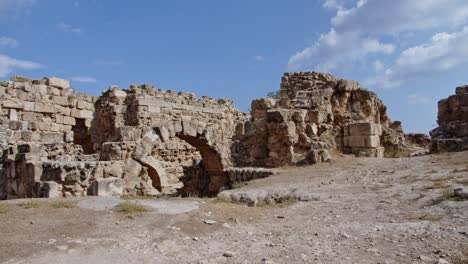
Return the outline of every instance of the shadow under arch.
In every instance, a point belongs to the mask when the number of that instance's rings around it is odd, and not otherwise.
[[[207,186],[201,187],[205,190],[199,190],[201,195],[202,194],[210,196],[216,195],[220,191],[221,187],[225,186],[228,182],[228,178],[224,171],[224,166],[223,166],[221,157],[219,153],[211,147],[203,137],[197,137],[188,135],[181,133],[177,133],[175,136],[185,141],[199,151],[202,157],[204,166],[208,175],[208,181]]]

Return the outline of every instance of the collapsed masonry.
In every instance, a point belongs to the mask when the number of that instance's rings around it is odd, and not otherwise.
[[[56,78],[45,78],[37,81],[15,76],[11,81],[0,82],[0,147],[3,152],[0,162],[0,199],[28,197],[66,197],[92,195],[153,195],[179,193],[183,194],[213,195],[237,182],[265,177],[271,174],[269,170],[258,168],[313,163],[330,160],[332,150],[360,155],[378,157],[402,149],[404,136],[399,122],[391,123],[385,107],[375,94],[364,89],[356,82],[337,79],[329,74],[311,72],[286,74],[283,78],[279,99],[265,98],[252,101],[252,113],[243,113],[232,107],[232,101],[226,99],[196,98],[193,94],[159,90],[150,85],[132,86],[125,90],[113,85],[99,97],[76,93],[68,81]]]
[[[254,100],[252,104],[251,119],[235,130],[240,132],[235,134],[232,154],[237,166],[279,166],[293,164],[308,164],[330,160],[330,149],[362,156],[376,157],[391,156],[405,148],[403,131],[400,122],[391,122],[387,114],[385,105],[374,93],[362,88],[357,82],[346,80],[340,80],[329,74],[314,72],[301,72],[297,73],[286,73],[282,79],[281,87],[278,99],[266,98]]]
[[[438,102],[438,127],[431,131],[432,144],[431,151],[436,152],[440,152],[457,151],[468,150],[468,84],[467,86],[456,87],[456,94],[449,97]]]

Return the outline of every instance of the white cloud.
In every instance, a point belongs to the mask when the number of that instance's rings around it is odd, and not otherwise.
[[[86,83],[95,83],[98,81],[95,78],[91,77],[78,76],[76,77],[72,77],[70,78],[72,81]]]
[[[419,0],[415,1],[401,0],[384,1],[380,0],[359,0],[353,8],[338,10],[336,16],[332,18],[331,22],[334,28],[340,32],[346,32],[355,31],[378,35],[385,34],[397,34],[406,31],[431,29],[446,26],[454,26],[464,24],[468,18],[468,1],[464,0]]]
[[[0,77],[3,78],[7,76],[9,74],[15,69],[30,70],[38,69],[42,67],[42,65],[38,63],[30,61],[23,60],[19,60],[8,56],[6,55],[0,54]]]
[[[402,51],[393,66],[386,70],[385,73],[370,80],[366,81],[366,85],[374,85],[386,88],[396,87],[408,80],[412,78],[426,76],[453,70],[457,68],[468,64],[468,26],[458,32],[450,33],[443,32],[435,34],[428,42],[415,46],[409,48]]]
[[[370,54],[377,53],[390,54],[394,52],[395,48],[394,44],[383,43],[374,38],[368,37],[361,37],[354,32],[341,34],[335,31],[335,29],[331,29],[328,33],[322,34],[318,40],[311,46],[297,53],[289,58],[288,67],[293,70],[297,70],[306,67],[311,67],[317,70],[329,71],[337,69],[343,65],[351,63],[363,59]]]
[[[77,27],[73,27],[72,25],[62,22],[60,22],[57,26],[59,29],[67,33],[73,33],[78,35],[82,33],[83,33],[83,31],[82,29]]]
[[[16,47],[18,44],[17,40],[12,38],[6,37],[0,37],[0,46],[9,47]]]
[[[386,87],[399,86],[411,76],[420,76],[454,69],[465,64],[468,45],[462,45],[468,43],[463,33],[455,34],[444,33],[435,35],[428,43],[420,43],[420,36],[426,36],[438,31],[457,30],[468,22],[468,0],[419,0],[415,1],[401,0],[386,1],[382,0],[322,0],[322,7],[337,11],[330,21],[331,25],[328,33],[323,33],[314,43],[291,56],[288,62],[288,69],[293,70],[309,70],[336,71],[354,69],[355,64],[361,62],[369,67],[369,75],[373,72],[380,73],[377,77],[367,80],[365,84]],[[384,58],[388,65],[394,65],[386,69],[382,62]],[[396,60],[391,62],[395,57],[389,55],[397,53]],[[404,36],[415,36],[410,38]]]
[[[408,104],[415,105],[421,105],[428,104],[432,104],[432,101],[426,97],[418,94],[409,94],[407,98]]]
[[[7,16],[16,16],[22,13],[22,12],[26,12],[38,1],[34,0],[0,0],[0,14]]]
[[[263,56],[259,55],[255,56],[254,58],[256,61],[261,62],[265,60],[265,58]]]

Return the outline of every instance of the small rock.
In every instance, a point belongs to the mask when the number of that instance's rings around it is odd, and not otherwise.
[[[68,246],[66,245],[62,245],[55,247],[59,250],[64,251],[68,249]]]
[[[444,259],[440,258],[437,263],[438,264],[451,264],[449,262]]]
[[[210,225],[216,224],[216,221],[212,220],[204,220],[204,223]]]
[[[227,251],[223,253],[223,256],[226,257],[233,257],[234,256],[234,252],[228,251]]]
[[[424,261],[431,261],[433,260],[429,257],[422,255],[421,254],[418,258],[419,260]]]
[[[193,237],[192,240],[197,241],[199,241],[199,238],[197,237]]]

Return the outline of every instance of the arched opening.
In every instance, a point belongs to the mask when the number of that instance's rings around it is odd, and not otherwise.
[[[223,186],[224,186],[228,183],[228,179],[224,171],[220,155],[210,146],[208,144],[204,138],[195,137],[180,133],[175,135],[189,144],[197,150],[198,150],[203,160],[194,161],[193,166],[184,168],[184,176],[180,179],[185,186],[178,191],[184,196],[186,196],[195,194],[201,196],[212,196],[217,194]]]

